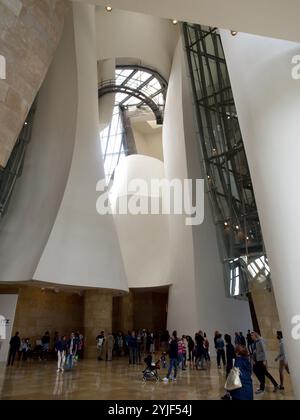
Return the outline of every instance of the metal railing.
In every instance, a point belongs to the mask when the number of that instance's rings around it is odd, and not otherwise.
[[[5,168],[0,171],[0,218],[6,214],[13,191],[15,186],[18,179],[22,174],[25,156],[26,151],[28,143],[30,142],[33,122],[36,106],[35,102],[28,115],[25,123],[17,140],[7,164]]]

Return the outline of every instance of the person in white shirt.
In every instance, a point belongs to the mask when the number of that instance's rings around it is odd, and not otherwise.
[[[284,390],[284,371],[286,370],[288,374],[290,373],[288,365],[287,355],[286,355],[283,337],[283,335],[281,331],[277,331],[277,338],[279,341],[279,353],[275,360],[276,362],[279,361],[279,366],[280,384],[279,388],[280,390]]]
[[[102,332],[96,337],[97,348],[98,352],[98,359],[99,361],[103,360],[104,353],[105,335],[104,331],[100,331]]]

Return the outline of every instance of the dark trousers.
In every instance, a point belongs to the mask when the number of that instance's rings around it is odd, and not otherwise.
[[[17,349],[10,349],[9,352],[8,362],[7,365],[10,366],[10,365],[13,366],[17,352]]]
[[[226,362],[225,361],[225,351],[222,349],[218,349],[217,352],[217,365],[220,366],[221,358],[222,360],[222,362],[225,367]]]
[[[279,385],[278,384],[271,374],[268,372],[267,368],[263,362],[261,361],[259,361],[255,363],[253,367],[253,371],[260,383],[260,389],[264,391],[265,389],[265,379],[266,377],[270,380],[274,387],[276,387]]]
[[[247,347],[250,354],[251,356],[253,353],[253,343],[249,342],[247,342]]]
[[[129,347],[129,364],[136,364],[137,362],[137,349],[135,348]]]
[[[169,370],[168,368],[167,378],[169,378],[173,369],[174,369],[174,376],[172,377],[176,378],[177,374],[178,360],[177,358],[171,358],[170,361]]]
[[[233,367],[233,363],[228,363],[227,361],[226,370],[226,378],[227,378],[230,372]]]
[[[209,350],[205,348],[204,351],[204,356],[206,361],[210,361],[210,359]]]

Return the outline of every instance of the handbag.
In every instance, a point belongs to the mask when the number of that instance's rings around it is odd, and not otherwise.
[[[242,388],[242,385],[240,377],[240,369],[236,367],[233,367],[230,372],[228,376],[225,384],[225,388],[227,391],[231,391],[236,390]]]

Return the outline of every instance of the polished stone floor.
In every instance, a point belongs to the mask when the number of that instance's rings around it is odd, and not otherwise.
[[[111,362],[99,362],[91,360],[80,361],[71,371],[66,371],[62,374],[56,374],[56,364],[52,362],[37,361],[19,362],[10,368],[0,365],[0,399],[5,400],[120,400],[217,400],[224,394],[224,386],[225,378],[223,369],[217,370],[214,361],[208,370],[198,371],[189,368],[185,371],[180,371],[176,382],[169,383],[149,381],[142,383],[142,373],[143,365],[129,366],[125,358]],[[276,400],[293,399],[289,377],[286,377],[286,390],[273,393],[271,384],[268,384],[268,389],[264,395],[255,396],[255,399]],[[272,374],[278,379],[278,370],[271,370]],[[162,379],[165,375],[166,371],[161,368],[160,375]],[[257,387],[257,382],[254,378],[254,386]]]

